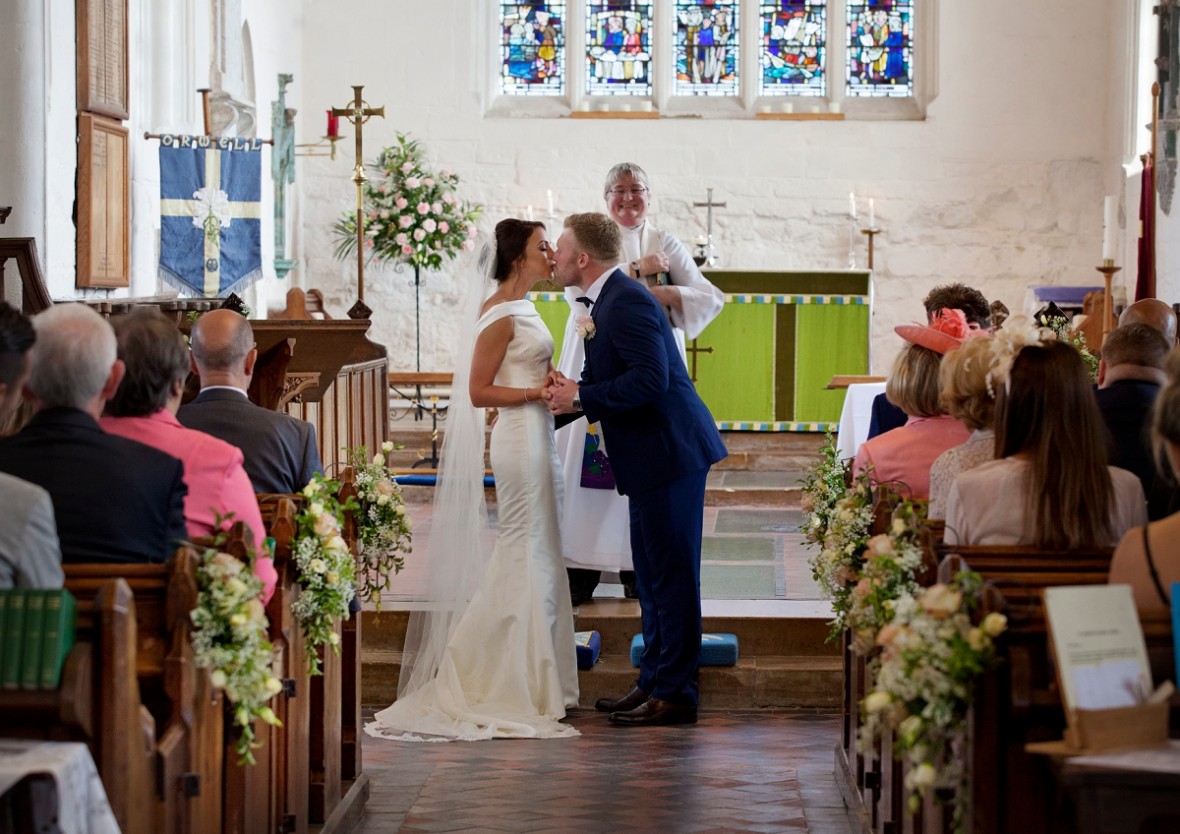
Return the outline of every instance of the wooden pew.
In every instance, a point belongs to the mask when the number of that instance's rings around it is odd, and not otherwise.
[[[978,834],[1024,830],[1047,831],[1052,830],[1054,784],[1047,760],[1024,752],[1026,743],[1061,739],[1066,725],[1049,647],[1041,591],[1048,586],[1106,584],[1112,548],[1083,551],[1054,551],[1025,547],[943,546],[949,553],[939,566],[939,581],[948,581],[962,569],[974,570],[995,590],[984,597],[984,614],[996,609],[1008,617],[1008,631],[996,642],[1000,666],[980,679],[968,723],[969,749],[966,753],[973,792],[972,815],[965,830]]]
[[[103,589],[116,577],[128,587],[134,600],[135,634],[134,672],[146,720],[140,726],[154,730],[149,737],[137,733],[137,741],[149,750],[149,768],[146,776],[116,774],[117,790],[132,790],[133,814],[148,809],[152,816],[152,830],[180,834],[220,830],[221,813],[221,761],[223,757],[224,733],[222,694],[212,688],[208,671],[196,668],[190,639],[191,613],[197,601],[196,569],[199,557],[191,548],[181,547],[167,564],[65,564],[65,586],[77,597],[80,612],[97,609]],[[110,736],[117,745],[129,743],[118,735],[133,735],[102,714],[97,722],[104,749]],[[122,712],[122,707],[109,705],[110,696],[103,692],[97,696],[104,709]],[[145,785],[155,788],[145,796]]]
[[[155,721],[142,705],[136,673],[136,604],[127,582],[113,578],[101,584],[88,598],[79,600],[75,644],[65,662],[59,687],[55,690],[0,690],[0,736],[87,742],[105,788],[112,811],[125,834],[149,834],[158,830],[158,807],[163,798],[154,792],[145,798],[142,786],[155,784]]]

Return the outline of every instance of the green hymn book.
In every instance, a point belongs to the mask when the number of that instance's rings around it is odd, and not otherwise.
[[[42,647],[40,661],[39,684],[41,688],[50,689],[58,687],[62,669],[66,657],[74,645],[76,614],[76,600],[67,589],[47,591],[44,608],[44,620],[42,630]]]
[[[22,589],[15,589],[4,592],[8,598],[7,613],[4,624],[3,641],[6,647],[0,672],[0,685],[4,688],[18,688],[21,680],[21,658],[23,651],[23,631],[25,615],[25,601],[26,591]]]
[[[40,659],[42,655],[44,607],[47,591],[31,589],[26,591],[25,604],[25,620],[23,634],[23,654],[20,665],[20,684],[23,689],[35,689],[39,687],[40,673]]]

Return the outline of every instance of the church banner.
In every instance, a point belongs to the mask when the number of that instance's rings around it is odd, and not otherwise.
[[[233,292],[239,292],[261,278],[261,140],[202,136],[164,135],[160,137],[161,225],[159,274],[162,279],[179,290],[209,297],[224,297]]]

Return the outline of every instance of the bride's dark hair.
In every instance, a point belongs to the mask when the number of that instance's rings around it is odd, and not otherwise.
[[[544,223],[538,221],[522,220],[514,218],[507,218],[497,223],[495,228],[496,260],[493,278],[497,283],[503,283],[510,276],[513,265],[523,256],[526,247],[535,229],[545,229]]]

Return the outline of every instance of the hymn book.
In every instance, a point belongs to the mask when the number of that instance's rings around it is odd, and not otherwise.
[[[1063,700],[1067,711],[1109,709],[1135,706],[1146,701],[1153,691],[1145,641],[1130,587],[1124,584],[1046,588],[1044,592],[1046,615],[1057,665]]]

